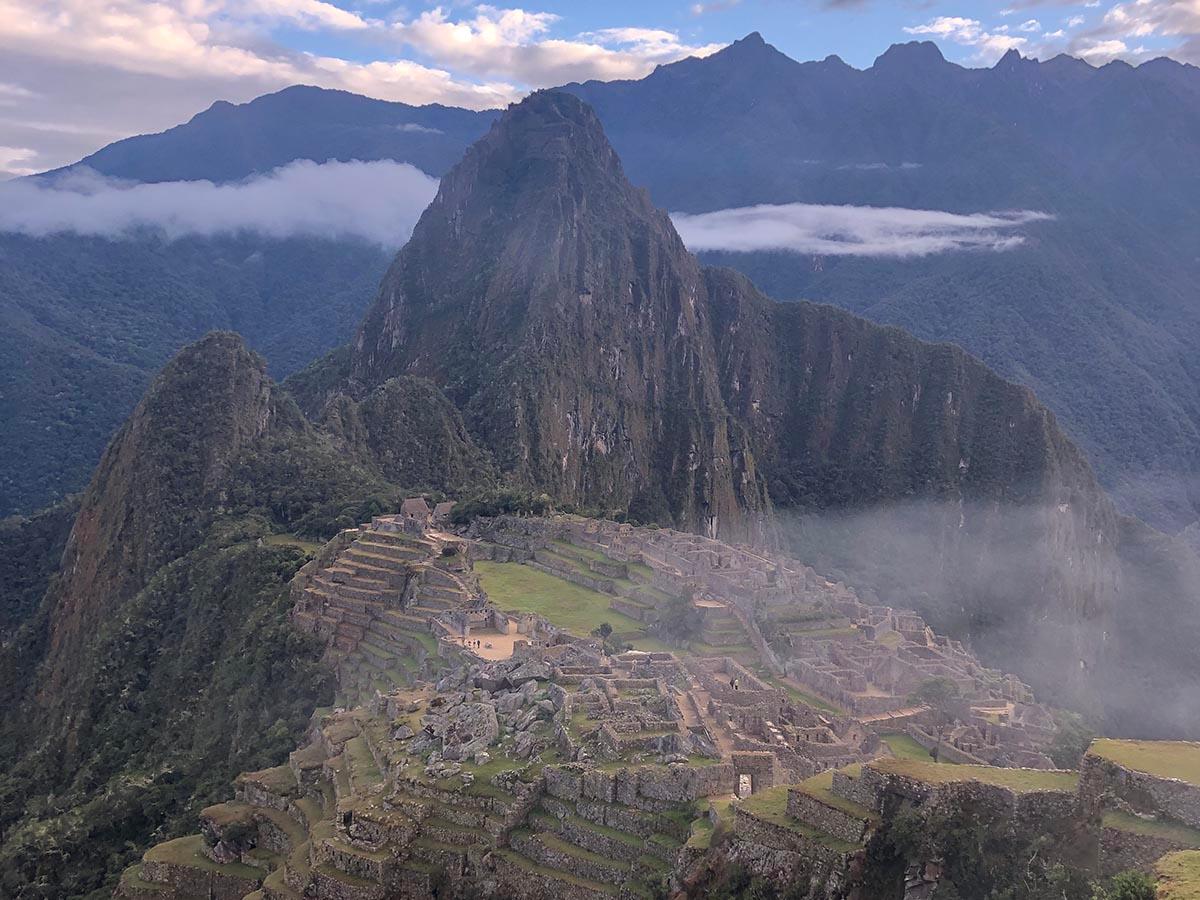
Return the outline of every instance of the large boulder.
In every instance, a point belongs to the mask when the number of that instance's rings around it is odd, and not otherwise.
[[[442,736],[443,744],[443,756],[450,759],[468,759],[494,743],[499,736],[499,724],[494,706],[484,703],[463,703],[456,706],[445,716]]]

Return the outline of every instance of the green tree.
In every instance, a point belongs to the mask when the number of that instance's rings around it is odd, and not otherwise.
[[[1047,752],[1054,763],[1061,768],[1076,768],[1096,735],[1078,714],[1062,711],[1055,714],[1057,729],[1053,740]]]
[[[1127,870],[1116,875],[1105,885],[1097,885],[1094,891],[1092,900],[1155,900],[1157,893],[1154,881],[1151,877],[1141,872],[1133,870]]]
[[[934,761],[938,761],[942,744],[946,731],[956,720],[954,705],[959,697],[959,686],[951,679],[941,676],[925,680],[910,696],[911,701],[929,708],[937,741],[932,754]]]

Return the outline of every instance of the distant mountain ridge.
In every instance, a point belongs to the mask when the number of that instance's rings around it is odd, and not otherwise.
[[[434,104],[422,106],[373,99],[352,93],[297,85],[237,105],[221,100],[183,124],[161,133],[137,136],[114,142],[72,165],[46,174],[53,177],[75,167],[87,167],[104,175],[141,182],[204,180],[223,183],[265,173],[297,159],[351,161],[398,160],[407,162],[434,176],[440,175],[458,159],[465,147],[486,132],[498,111],[479,112]]]
[[[1200,70],[1168,59],[1097,67],[1064,56],[1038,63],[1011,52],[989,69],[969,69],[947,62],[929,42],[895,45],[862,71],[835,57],[799,64],[753,34],[709,57],[665,65],[643,80],[566,86],[594,107],[634,183],[645,185],[660,208],[694,212],[759,203],[797,202],[934,208],[962,212],[1031,207],[1056,217],[1026,229],[1024,245],[1003,253],[955,253],[898,260],[775,253],[707,253],[705,261],[739,268],[772,296],[829,302],[934,341],[955,341],[1007,377],[1029,385],[1055,412],[1125,509],[1171,531],[1200,518],[1200,402],[1194,389],[1200,352],[1200,306],[1193,301],[1200,278],[1200,175],[1192,152],[1200,139]],[[441,175],[496,114],[407,106],[299,86],[235,107],[222,103],[170,132],[120,141],[84,161],[99,171],[132,179],[195,177],[234,181],[295,158],[395,158]],[[62,401],[49,397],[34,405],[11,453],[9,472],[10,510],[27,509],[77,487],[115,418],[60,414]],[[39,304],[74,309],[87,279],[47,285],[14,245],[9,300],[21,301],[36,283]],[[333,329],[327,342],[269,320],[254,345],[276,362],[278,350],[309,359],[346,338],[347,330]],[[11,315],[19,343],[43,345],[59,332],[28,327],[29,302]],[[227,266],[206,274],[188,266],[185,274],[201,291],[230,292]],[[38,459],[59,457],[69,451],[74,477],[65,481],[40,470]],[[296,290],[286,269],[271,269],[263,292],[283,298]],[[147,261],[168,280],[184,265],[157,251]],[[42,454],[38,442],[45,426],[72,433]],[[363,283],[371,283],[387,264],[380,253]],[[118,374],[122,382],[144,383],[148,370]],[[155,350],[155,366],[175,348],[166,338]],[[369,292],[358,287],[350,302],[365,310]],[[58,256],[83,242],[60,236]],[[221,317],[203,326],[239,327],[237,321]],[[86,396],[88,381],[72,377],[72,386]]]

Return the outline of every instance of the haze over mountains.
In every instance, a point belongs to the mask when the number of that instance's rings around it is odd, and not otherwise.
[[[1053,217],[1020,225],[1004,252],[943,253],[895,258],[768,251],[709,254],[708,259],[740,268],[773,296],[828,301],[930,339],[956,341],[1007,376],[1029,385],[1059,415],[1125,509],[1171,531],[1195,521],[1200,412],[1194,388],[1200,325],[1193,289],[1200,270],[1200,182],[1191,151],[1200,132],[1200,71],[1162,58],[1137,67],[1115,62],[1099,69],[1063,56],[1040,64],[1011,53],[990,70],[965,69],[945,61],[933,44],[896,45],[863,72],[836,59],[797,64],[753,34],[710,57],[665,65],[641,81],[568,85],[597,110],[634,183],[647,186],[656,205],[690,214],[762,204],[854,204],[975,214],[1019,208]],[[227,238],[110,241],[64,235],[37,241],[7,234],[0,241],[5,260],[4,315],[13,346],[5,359],[55,360],[58,378],[6,371],[5,412],[23,426],[6,433],[3,510],[27,511],[79,487],[105,439],[152,372],[180,343],[214,326],[243,330],[282,376],[348,337],[347,312],[364,307],[389,254],[352,239],[277,241],[245,233]],[[229,183],[295,160],[400,160],[440,176],[496,114],[396,104],[310,88],[293,88],[238,107],[221,103],[168,133],[120,141],[82,161],[102,175],[149,182],[202,178]],[[145,351],[134,358],[107,338],[114,313],[88,304],[97,289],[117,294],[120,308],[137,307]],[[148,296],[158,283],[195,298],[183,305]]]

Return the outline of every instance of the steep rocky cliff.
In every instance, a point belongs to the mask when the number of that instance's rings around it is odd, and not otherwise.
[[[84,494],[63,558],[63,579],[51,617],[48,676],[42,688],[57,693],[84,643],[101,619],[143,586],[155,569],[194,546],[211,520],[221,482],[232,456],[266,430],[276,412],[263,362],[233,334],[219,332],[184,350],[170,362],[110,444]]]
[[[664,213],[653,208],[644,192],[631,187],[592,110],[568,95],[543,91],[511,109],[444,179],[438,194],[394,263],[355,341],[350,377],[362,393],[401,373],[430,377],[462,410],[468,427],[510,477],[584,507],[627,510],[643,519],[674,522],[699,531],[746,537],[757,535],[768,500],[745,436],[722,400],[703,277]]]

